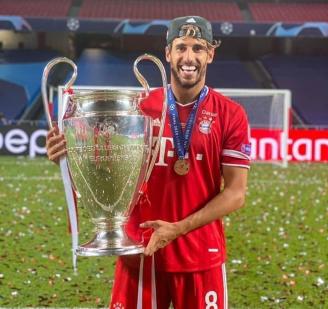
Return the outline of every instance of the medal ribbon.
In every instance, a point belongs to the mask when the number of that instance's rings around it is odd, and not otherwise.
[[[187,121],[185,131],[183,135],[183,133],[181,124],[178,113],[174,96],[171,87],[169,88],[168,93],[168,107],[170,118],[171,127],[174,143],[175,148],[179,159],[184,159],[186,153],[189,147],[190,142],[193,128],[195,121],[198,108],[201,103],[204,99],[208,91],[207,85],[201,91],[198,99],[195,103],[191,111]]]

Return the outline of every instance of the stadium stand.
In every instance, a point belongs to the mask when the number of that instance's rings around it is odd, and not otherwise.
[[[134,61],[141,53],[120,53],[109,52],[98,49],[87,49],[82,54],[77,63],[79,72],[75,85],[120,86],[140,86],[134,75],[132,68]],[[231,88],[259,88],[259,86],[253,79],[241,61],[237,59],[220,59],[213,62],[208,68],[207,83],[210,87]],[[154,87],[161,86],[161,79],[159,71],[154,64],[148,61],[143,61],[137,66],[149,82],[150,86]],[[169,74],[168,67],[163,56],[157,55],[166,67],[167,74]]]
[[[13,51],[3,51],[0,55],[0,85],[1,111],[7,119],[14,120],[19,118],[25,110],[35,103],[40,95],[40,88],[42,72],[44,67],[48,61],[57,55],[57,53],[48,51],[21,50],[15,50]]]
[[[245,21],[263,23],[279,22],[294,23],[303,23],[309,21],[328,22],[328,1],[280,0],[249,1],[239,0],[169,0],[165,1],[153,0],[57,0],[55,6],[44,0],[0,0],[0,15],[18,15],[28,17],[39,17],[52,20],[57,17],[75,16],[84,19],[95,19],[100,22],[104,19],[120,20],[131,19],[139,21],[160,19],[167,20],[180,15],[197,14],[205,17],[219,25],[221,21],[240,22]],[[228,58],[220,54],[208,68],[207,85],[218,88],[268,88],[272,87],[292,89],[294,108],[306,124],[328,125],[328,109],[326,105],[328,101],[327,87],[328,83],[327,70],[328,64],[324,57],[270,56],[262,58],[260,62],[255,58],[268,52],[262,41],[263,51],[249,57],[247,49],[242,62],[238,57],[242,52]],[[136,38],[105,38],[106,44],[85,44],[92,41],[94,37],[85,33],[81,34],[77,32],[73,35],[78,38],[79,50],[77,54],[83,51],[77,62],[79,72],[76,84],[80,85],[117,86],[140,86],[132,71],[133,62],[140,53],[124,52],[126,44],[130,51],[133,43],[127,41]],[[45,51],[0,51],[0,75],[1,103],[4,107],[6,118],[17,119],[40,97],[40,78],[43,67],[56,53]],[[139,67],[153,87],[161,85],[160,73],[153,63],[142,62]],[[120,43],[118,52],[99,50],[99,46],[118,49]],[[157,55],[165,65],[165,60],[162,55]],[[243,42],[234,46],[247,46]],[[87,46],[97,47],[93,49],[85,49]],[[279,54],[286,51],[276,50]],[[281,46],[271,42],[273,46]],[[260,69],[263,62],[264,70]],[[255,63],[261,63],[255,68]],[[9,105],[5,102],[14,102]]]
[[[207,84],[212,87],[219,88],[260,88],[260,86],[254,79],[242,61],[236,58],[230,59],[231,58],[223,59],[221,57],[216,60],[208,67]]]
[[[123,86],[138,87],[140,85],[134,75],[133,70],[133,62],[141,53],[108,52],[100,49],[85,49],[77,62],[78,70],[78,76],[75,84],[85,86],[85,85],[104,86]],[[161,86],[161,79],[159,71],[154,64],[148,61],[143,61],[138,67],[145,76],[151,86]]]
[[[8,81],[2,80],[0,75],[1,102],[1,113],[5,119],[9,119],[11,120],[16,118],[24,109],[26,105],[25,102],[27,101],[26,94],[23,87]]]
[[[57,0],[55,5],[50,5],[46,0],[13,0],[9,1],[5,0],[0,0],[0,15],[14,15],[26,17],[65,17],[69,15],[69,11],[74,7],[79,17],[89,19],[99,18],[124,19],[144,20],[159,19],[170,19],[178,16],[198,14],[207,18],[212,21],[229,21],[231,22],[248,20],[247,16],[251,15],[253,20],[260,22],[273,22],[277,21],[290,22],[328,21],[328,6],[327,2],[318,0],[313,3],[313,1],[292,1],[288,0],[278,1],[266,1],[258,2],[254,1],[210,0],[205,1],[169,0],[165,1],[155,0],[86,0],[82,1],[66,0]]]
[[[279,88],[288,89],[292,90],[292,106],[308,125],[328,126],[328,57],[292,56],[268,56],[261,59],[264,65],[271,75],[274,82]]]
[[[141,87],[133,72],[133,63],[140,53],[130,52],[111,52],[96,48],[85,49],[76,63],[78,68],[78,75],[74,85],[83,86],[112,86],[135,87]],[[208,68],[207,85],[214,88],[258,88],[260,87],[252,77],[242,62],[237,59],[221,59],[213,62]],[[162,81],[159,70],[154,63],[147,61],[143,61],[139,63],[138,68],[145,77],[148,82],[150,87],[158,87],[162,86]],[[161,60],[165,67],[167,75],[169,73],[169,67],[162,55],[155,54]],[[56,118],[58,112],[57,105],[58,96],[54,96],[54,109],[53,111]]]
[[[258,22],[277,22],[298,23],[315,21],[318,22],[328,22],[328,3],[297,3],[299,4],[292,3],[250,3],[249,8],[254,20]]]
[[[67,16],[73,0],[58,0],[54,3],[49,3],[48,1],[40,0],[14,0],[10,1],[4,0],[0,0],[0,15],[16,15],[26,17],[63,17]]]
[[[197,1],[155,1],[139,0],[135,1],[127,0],[85,0],[82,5],[79,13],[79,17],[86,18],[103,18],[124,19],[126,18],[138,20],[161,19],[170,19],[177,16],[192,15],[198,14],[213,21],[242,21],[243,19],[237,4],[232,2]]]

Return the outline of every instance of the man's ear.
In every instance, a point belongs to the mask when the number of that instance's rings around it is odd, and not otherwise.
[[[169,46],[166,46],[165,49],[165,53],[166,61],[169,62],[170,62],[170,50]]]
[[[208,49],[208,53],[207,64],[208,64],[212,63],[214,58],[215,53],[215,49],[214,48],[210,48]]]

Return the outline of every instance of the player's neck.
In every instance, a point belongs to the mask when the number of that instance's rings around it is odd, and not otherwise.
[[[174,83],[171,84],[171,85],[173,93],[176,99],[176,101],[183,105],[188,104],[196,100],[204,86],[204,83],[200,83],[191,88],[188,89],[178,86]]]

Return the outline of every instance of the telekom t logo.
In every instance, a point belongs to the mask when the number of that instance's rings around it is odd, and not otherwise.
[[[154,164],[157,166],[168,166],[168,165],[165,161],[166,156],[167,157],[174,157],[174,142],[172,137],[162,137],[157,162]],[[203,154],[197,152],[196,156],[196,160],[199,161],[203,160]],[[159,137],[154,137],[153,140],[153,146],[158,138]],[[185,157],[188,158],[188,152]]]
[[[154,164],[157,166],[168,166],[167,162],[166,164],[165,162],[165,158],[166,152],[168,157],[173,157],[174,155],[174,145],[173,138],[171,137],[162,137],[160,144],[160,148],[158,156],[158,161]],[[153,140],[153,147],[156,141],[157,141],[158,137],[154,137]],[[167,148],[171,148],[169,149],[167,150]]]

